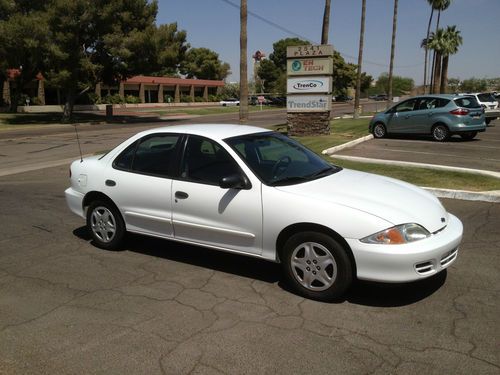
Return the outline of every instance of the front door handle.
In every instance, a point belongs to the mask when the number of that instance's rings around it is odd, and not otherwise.
[[[409,119],[411,116],[412,115],[405,115],[405,119]]]
[[[175,194],[175,198],[180,199],[185,199],[189,197],[190,196],[186,193],[181,191],[176,191]]]

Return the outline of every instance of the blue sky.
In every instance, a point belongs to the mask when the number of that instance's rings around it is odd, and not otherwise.
[[[449,76],[464,79],[472,77],[500,77],[500,0],[454,0],[449,9],[442,13],[440,25],[457,25],[465,42],[458,53],[450,58]],[[159,0],[159,10],[157,20],[159,24],[177,22],[179,28],[187,31],[188,41],[192,47],[207,47],[219,53],[221,59],[231,65],[232,74],[227,80],[239,81],[239,10],[221,0]],[[421,84],[423,79],[424,50],[419,47],[421,40],[425,37],[430,8],[426,0],[399,0],[398,23],[395,57],[395,74],[413,78],[417,84]],[[312,41],[319,43],[324,6],[324,0],[248,0],[248,10],[261,16]],[[388,72],[392,28],[393,0],[367,0],[367,9],[363,58],[363,70],[377,78],[381,72]],[[348,62],[357,62],[361,9],[361,0],[332,0],[329,40]],[[248,22],[248,46],[249,64],[251,64],[251,55],[258,49],[268,54],[272,51],[272,44],[279,39],[294,36],[249,15]],[[238,5],[240,0],[229,0]]]

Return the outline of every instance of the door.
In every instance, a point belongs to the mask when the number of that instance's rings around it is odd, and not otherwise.
[[[184,156],[181,163],[179,179],[172,182],[173,217],[174,235],[177,239],[250,254],[260,254],[262,250],[262,215],[261,188],[255,184],[247,189],[224,189],[219,186],[220,179],[235,174],[243,174],[237,163],[222,146],[213,141],[206,138],[195,136],[189,136],[185,146]]]
[[[145,137],[129,146],[116,158],[108,169],[105,177],[106,185],[103,192],[110,197],[119,208],[125,221],[127,230],[165,237],[173,237],[172,212],[171,190],[172,186],[171,172],[175,164],[175,158],[176,146],[180,139],[180,135],[170,134],[153,134]]]
[[[388,132],[393,133],[408,133],[412,132],[413,125],[412,124],[412,118],[415,106],[417,99],[413,98],[405,101],[401,103],[394,107],[391,111],[391,116],[388,122]]]

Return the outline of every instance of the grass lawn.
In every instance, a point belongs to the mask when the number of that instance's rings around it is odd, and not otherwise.
[[[323,136],[314,136],[294,137],[299,141],[306,146],[319,154],[325,149],[351,141],[369,134],[368,129],[369,119],[338,119],[331,121],[331,134]]]
[[[36,126],[52,124],[61,124],[62,114],[63,113],[0,113],[0,129],[11,128],[27,125],[34,125]],[[104,117],[98,114],[74,112],[73,116],[72,123],[87,123],[99,121],[103,121]]]
[[[492,177],[462,172],[455,172],[412,167],[406,167],[367,163],[350,161],[332,158],[320,153],[325,149],[368,135],[368,127],[369,119],[361,119],[357,120],[349,119],[340,119],[338,120],[333,120],[331,127],[332,131],[330,135],[322,136],[300,137],[296,137],[297,140],[323,157],[328,161],[343,167],[382,175],[402,180],[420,186],[462,190],[477,191],[500,190],[500,179]]]
[[[228,106],[224,107],[220,106],[220,107],[193,108],[174,108],[166,110],[164,109],[156,109],[150,111],[163,116],[173,114],[204,115],[207,115],[229,113],[234,113],[239,112],[239,106]],[[260,106],[249,106],[249,112],[256,112],[261,110]],[[282,109],[278,107],[262,106],[262,110]]]

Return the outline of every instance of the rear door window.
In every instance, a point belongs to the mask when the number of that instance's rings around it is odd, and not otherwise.
[[[429,98],[424,98],[420,99],[417,110],[428,110],[432,109],[441,108],[447,105],[450,101],[450,100],[442,98],[438,98],[428,97]]]
[[[395,107],[395,112],[404,112],[413,111],[415,106],[415,104],[417,101],[416,97],[415,99],[411,99],[404,102],[400,104]]]
[[[468,97],[458,98],[454,100],[454,101],[457,106],[465,108],[479,108],[481,107],[476,99],[477,98],[466,96]]]

